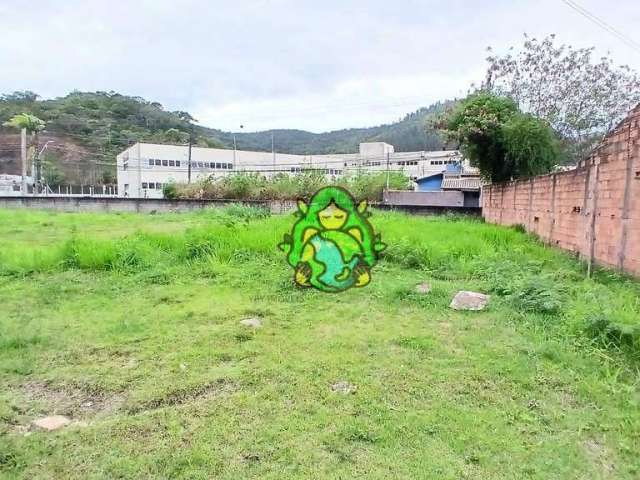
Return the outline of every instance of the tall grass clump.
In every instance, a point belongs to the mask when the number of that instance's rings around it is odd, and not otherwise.
[[[72,233],[71,237],[56,244],[28,248],[11,244],[0,251],[0,276],[25,275],[36,272],[73,269],[93,271],[116,271],[128,273],[212,258],[227,262],[266,258],[275,255],[280,232],[275,230],[281,223],[269,220],[270,212],[267,208],[238,204],[223,208],[207,209],[192,215],[199,220],[197,225],[176,233],[148,232],[134,232],[119,238],[113,239],[90,236],[86,233]]]
[[[321,170],[303,172],[295,175],[284,173],[268,178],[256,173],[245,173],[241,172],[218,178],[210,177],[192,184],[173,184],[166,191],[172,198],[199,199],[263,200],[291,200],[300,198],[308,199],[320,188],[330,185],[338,185],[349,189],[355,197],[372,201],[382,201],[382,192],[388,184],[390,189],[405,190],[411,189],[411,183],[408,177],[401,172],[381,172],[377,173],[369,172],[357,172],[341,177],[329,177]]]
[[[594,343],[598,347],[619,352],[636,362],[640,361],[640,325],[622,323],[617,321],[603,311],[590,313],[584,320],[584,332]]]

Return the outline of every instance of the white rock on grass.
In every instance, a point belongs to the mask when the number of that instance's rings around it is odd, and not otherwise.
[[[49,431],[56,430],[65,426],[71,423],[70,419],[64,416],[60,415],[55,415],[51,416],[45,417],[32,421],[32,426],[38,429]]]
[[[346,395],[355,393],[357,390],[357,386],[345,381],[340,381],[331,385],[331,390],[337,393],[340,393]]]
[[[426,294],[430,292],[431,290],[431,286],[428,282],[423,282],[415,286],[415,292],[419,294]]]
[[[455,295],[449,307],[456,310],[483,310],[489,302],[490,296],[480,293],[468,291],[460,291]]]
[[[262,322],[259,318],[253,317],[251,318],[247,318],[240,321],[240,324],[247,327],[254,328],[261,328],[262,326]]]

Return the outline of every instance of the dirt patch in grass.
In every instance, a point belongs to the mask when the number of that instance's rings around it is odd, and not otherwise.
[[[126,409],[128,414],[136,414],[145,411],[154,410],[167,407],[177,406],[200,400],[212,398],[225,393],[229,393],[237,389],[237,385],[232,380],[222,378],[206,384],[191,386],[170,391],[160,396],[130,406]]]
[[[112,393],[96,391],[89,392],[77,387],[68,385],[57,385],[35,380],[24,383],[16,388],[17,397],[22,400],[15,405],[15,410],[18,415],[13,422],[15,433],[23,433],[29,430],[29,424],[35,419],[43,416],[62,415],[71,419],[75,425],[86,425],[90,422],[120,413],[131,415],[163,408],[183,405],[215,397],[222,394],[237,390],[237,384],[227,379],[219,379],[213,382],[191,386],[170,391],[162,395],[132,404],[126,393]]]
[[[611,453],[607,447],[601,442],[595,439],[589,439],[583,442],[582,446],[586,456],[594,466],[598,467],[604,478],[615,478],[616,467],[613,461]]]
[[[123,395],[97,391],[89,392],[77,387],[67,385],[61,386],[39,381],[30,381],[21,385],[18,390],[25,403],[18,406],[20,412],[28,416],[36,414],[59,415],[64,415],[74,419],[87,420],[95,417],[109,415],[119,410],[125,400]]]

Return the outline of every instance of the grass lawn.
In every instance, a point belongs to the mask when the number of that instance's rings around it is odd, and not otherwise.
[[[640,477],[640,283],[603,270],[587,280],[580,262],[518,231],[460,218],[424,218],[378,212],[370,219],[389,246],[368,287],[334,295],[293,287],[291,269],[276,246],[293,222],[292,216],[264,217],[248,208],[181,214],[72,214],[0,210],[0,478],[417,479],[636,479]],[[459,289],[491,293],[490,307],[480,312],[459,312],[447,307]],[[33,419],[52,414],[68,415],[73,423],[51,433],[28,428]],[[249,317],[261,318],[262,328],[250,328],[238,323]],[[418,294],[414,287],[424,280],[432,285],[430,294]],[[337,382],[348,382],[351,393],[342,393],[331,388]]]

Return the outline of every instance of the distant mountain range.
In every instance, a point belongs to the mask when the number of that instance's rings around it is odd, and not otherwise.
[[[308,154],[349,153],[357,152],[359,143],[363,142],[382,141],[394,145],[396,151],[409,151],[438,150],[443,147],[443,141],[438,133],[432,129],[428,128],[427,119],[436,114],[440,113],[454,102],[440,102],[427,107],[421,108],[414,112],[408,114],[402,119],[396,122],[373,127],[344,129],[321,133],[313,133],[301,130],[289,129],[281,129],[250,133],[236,133],[237,148],[249,150],[271,151],[271,135],[273,132],[277,151],[285,153]],[[216,130],[208,130],[211,135],[227,146],[233,146],[233,133]]]
[[[22,91],[0,96],[0,125],[17,113],[29,113],[37,116],[47,123],[46,131],[43,136],[54,141],[47,154],[51,163],[84,164],[104,165],[115,162],[115,155],[131,144],[140,141],[162,143],[187,143],[189,136],[191,116],[186,112],[165,110],[161,104],[112,92],[73,92],[60,98],[41,100],[34,92]],[[275,137],[276,151],[284,153],[309,154],[344,153],[357,152],[359,142],[383,141],[394,145],[396,151],[437,150],[443,148],[443,141],[436,131],[428,127],[427,119],[451,106],[451,101],[437,103],[408,114],[397,122],[373,127],[344,129],[318,134],[301,130],[289,129],[236,133],[237,149],[271,151],[271,134]],[[193,126],[194,142],[201,146],[233,148],[233,133],[201,126]],[[20,151],[15,149],[15,139],[10,130],[0,127],[0,174],[3,163],[17,159]]]

